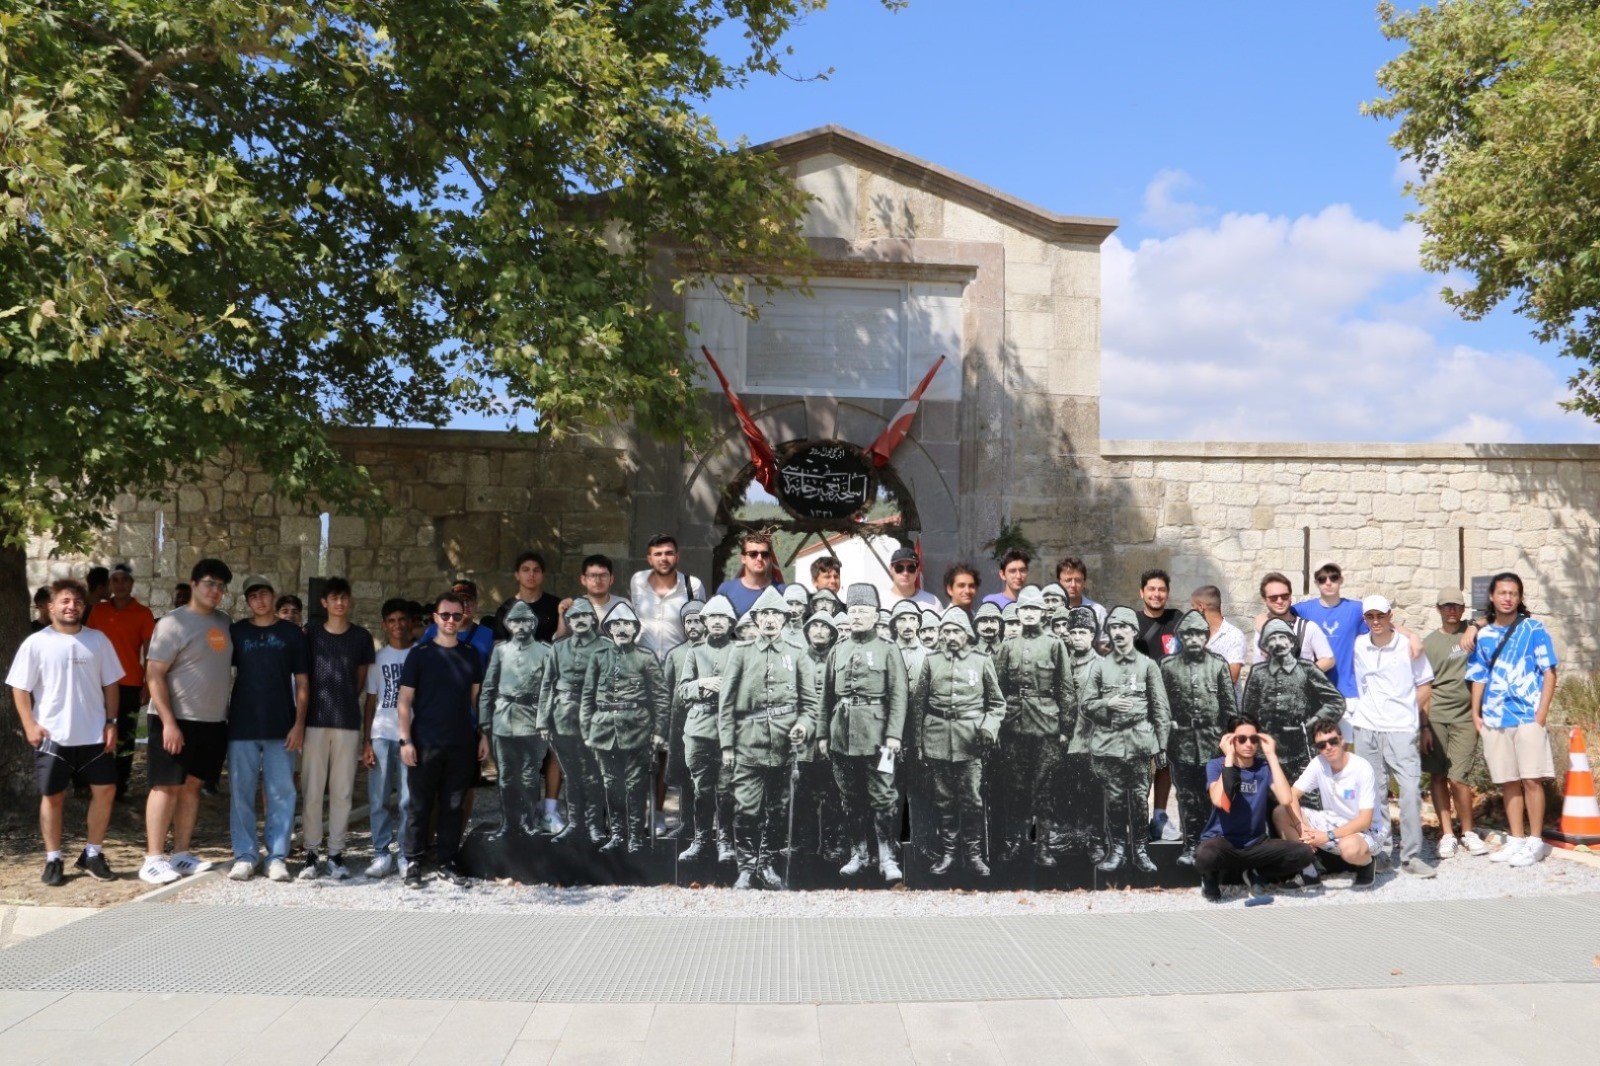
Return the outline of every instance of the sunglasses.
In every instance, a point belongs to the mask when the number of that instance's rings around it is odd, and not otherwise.
[[[903,563],[894,564],[892,567],[893,572],[898,573],[914,573],[919,569],[918,565],[914,563]]]
[[[757,550],[755,551],[743,551],[743,556],[747,558],[771,558],[773,553],[766,550]]]
[[[1259,743],[1259,736],[1255,734],[1249,735],[1236,735],[1234,739],[1235,744],[1255,744]]]
[[[1330,749],[1338,749],[1344,747],[1342,738],[1326,738],[1314,742],[1314,746],[1317,750]]]
[[[436,612],[436,616],[440,621],[459,622],[463,620],[465,616],[464,612]]]
[[[1342,582],[1342,576],[1329,574],[1321,576],[1315,578],[1316,583],[1320,584],[1329,583],[1335,583]]]
[[[1274,602],[1290,600],[1292,597],[1292,593],[1274,595],[1270,594],[1263,597],[1269,602]]]

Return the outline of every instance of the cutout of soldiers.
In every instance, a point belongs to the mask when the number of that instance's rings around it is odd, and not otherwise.
[[[820,613],[827,613],[831,619],[844,611],[843,605],[834,593],[826,589],[820,589],[812,593],[807,609],[807,618]]]
[[[1210,817],[1211,806],[1206,778],[1206,766],[1219,746],[1224,724],[1237,713],[1231,676],[1226,660],[1206,648],[1211,633],[1204,614],[1191,610],[1179,622],[1176,631],[1181,650],[1161,660],[1160,670],[1167,693],[1172,723],[1165,751],[1178,801],[1184,847],[1178,863],[1192,867],[1202,831]]]
[[[804,650],[809,646],[803,632],[805,615],[809,604],[809,596],[805,588],[796,583],[784,587],[783,596],[787,617],[784,632],[785,637],[794,647]]]
[[[840,837],[842,831],[837,790],[833,786],[831,769],[823,740],[826,735],[825,726],[820,725],[815,736],[797,747],[799,763],[799,777],[797,782],[795,838],[789,842],[792,855],[801,851],[820,852],[826,842],[826,854],[833,856],[829,861],[842,861],[846,848]],[[810,658],[819,686],[831,652],[838,642],[839,625],[831,614],[825,611],[810,615],[805,621],[803,633],[807,643],[806,655]],[[820,721],[827,722],[825,710]]]
[[[1131,856],[1132,867],[1149,874],[1157,869],[1145,850],[1153,756],[1166,748],[1171,719],[1166,693],[1157,665],[1133,645],[1138,632],[1138,619],[1131,607],[1118,606],[1109,613],[1105,628],[1111,651],[1091,663],[1081,705],[1093,724],[1088,745],[1092,772],[1102,787],[1106,812],[1107,854],[1095,867],[1102,872],[1116,871]]]
[[[1069,614],[1069,608],[1060,608],[1048,617],[1048,627],[1053,635],[1065,645],[1067,641]]]
[[[549,745],[540,727],[541,700],[552,655],[551,647],[533,638],[539,621],[530,604],[516,599],[503,620],[511,638],[494,646],[479,693],[478,713],[481,732],[490,736],[496,764],[502,811],[502,825],[498,835],[504,839],[515,832],[528,838],[536,834],[544,789],[543,764]]]
[[[1043,596],[1048,619],[1053,620],[1059,618],[1064,620],[1066,611],[1068,607],[1068,598],[1064,588],[1058,583],[1050,583],[1041,590]]]
[[[888,609],[880,608],[876,629],[879,637],[887,642],[894,643],[893,629],[891,623],[891,615]]]
[[[1312,750],[1309,729],[1320,716],[1339,720],[1346,710],[1343,696],[1323,671],[1299,658],[1299,646],[1292,625],[1280,619],[1269,619],[1261,631],[1260,646],[1266,661],[1252,666],[1246,681],[1241,712],[1254,717],[1260,731],[1275,738],[1280,764],[1293,781],[1317,754]]]
[[[839,873],[854,877],[871,863],[870,844],[875,837],[879,869],[887,883],[903,878],[893,848],[900,838],[900,798],[895,774],[882,772],[878,766],[886,751],[892,759],[900,754],[905,733],[910,682],[900,647],[883,640],[875,630],[879,596],[874,585],[860,583],[849,586],[847,600],[851,639],[831,652],[822,675],[821,720],[826,728],[817,746],[830,759],[851,852]]]
[[[637,645],[640,623],[628,602],[618,599],[607,612],[601,627],[607,641],[591,656],[585,678],[580,719],[584,741],[595,752],[605,790],[610,836],[600,850],[604,853],[642,854],[653,831],[649,808],[654,796],[653,751],[664,746],[667,727],[667,702],[662,671],[656,655]]]
[[[770,587],[763,591],[750,610],[758,630],[756,639],[739,645],[727,657],[719,703],[719,726],[723,761],[731,765],[735,810],[735,845],[740,872],[734,888],[752,889],[758,879],[767,889],[784,887],[770,862],[780,847],[781,821],[792,792],[789,786],[797,770],[793,747],[814,735],[817,717],[817,689],[810,659],[793,648],[781,635],[787,616],[782,596]]]
[[[938,646],[940,634],[940,617],[934,610],[924,608],[920,615],[920,624],[918,632],[919,641],[927,651],[931,651]]]
[[[1073,725],[1060,776],[1062,788],[1058,794],[1058,817],[1062,825],[1061,840],[1068,849],[1090,852],[1092,861],[1099,863],[1106,854],[1100,839],[1104,824],[1104,807],[1102,795],[1093,773],[1090,746],[1094,726],[1083,706],[1090,670],[1100,655],[1097,645],[1098,620],[1092,608],[1081,606],[1064,611],[1065,647],[1072,674],[1075,700]]]
[[[928,651],[921,643],[919,633],[921,626],[921,607],[914,601],[902,598],[891,610],[891,625],[894,635],[894,641],[906,666],[908,683],[914,679]]]
[[[985,656],[993,656],[1000,646],[1003,622],[1001,609],[992,602],[983,601],[974,613],[973,619],[977,637],[974,651]]]
[[[1021,634],[1021,625],[1015,601],[1005,606],[1002,610],[1002,642],[1016,639]]]
[[[567,809],[564,829],[553,838],[551,843],[567,843],[586,833],[590,842],[597,845],[607,840],[604,791],[597,758],[584,742],[581,721],[581,707],[584,685],[590,659],[604,644],[599,635],[596,613],[587,597],[575,597],[563,615],[569,635],[552,646],[552,660],[547,668],[539,718],[541,735],[550,742],[556,753],[564,777]]]
[[[737,641],[743,643],[755,640],[757,633],[753,610],[746,612],[744,616],[740,617],[736,623],[735,632]]]
[[[682,605],[679,612],[685,639],[673,647],[662,660],[664,689],[668,703],[668,723],[665,775],[663,779],[666,785],[679,787],[680,819],[679,833],[692,836],[695,831],[691,824],[692,814],[692,786],[682,754],[681,731],[683,712],[677,689],[684,676],[685,664],[695,648],[703,646],[707,636],[704,621],[700,616],[705,606],[703,601],[692,599]]]
[[[714,845],[718,862],[735,862],[731,766],[723,762],[718,717],[718,704],[723,671],[734,645],[733,630],[736,620],[732,602],[720,594],[712,596],[698,615],[706,631],[706,640],[687,653],[674,690],[674,737],[691,783],[685,797],[691,809],[692,841],[678,856],[681,861],[699,861]]]
[[[914,687],[911,702],[917,728],[921,775],[931,793],[940,856],[929,870],[934,876],[948,874],[962,854],[968,869],[982,878],[991,872],[983,854],[983,817],[982,791],[984,758],[997,744],[1003,719],[1010,718],[993,659],[975,652],[970,646],[975,631],[965,611],[951,606],[941,619],[939,648],[926,658]]]
[[[1044,597],[1035,585],[1021,589],[1015,604],[1022,632],[1015,640],[1004,642],[992,660],[1006,707],[991,789],[998,808],[1002,861],[1014,862],[1027,850],[1030,821],[1035,827],[1034,862],[1048,868],[1057,863],[1049,847],[1061,760],[1069,739],[1076,703],[1071,670],[1064,645],[1044,629]]]
[[[842,607],[832,615],[837,633],[835,641],[835,645],[844,643],[852,638],[853,632],[850,619],[846,610]],[[876,626],[873,631],[877,633]]]

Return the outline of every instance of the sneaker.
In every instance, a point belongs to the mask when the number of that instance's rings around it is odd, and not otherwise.
[[[1437,871],[1423,862],[1418,858],[1411,858],[1404,861],[1399,868],[1402,873],[1421,879],[1430,879],[1436,877]]]
[[[330,877],[340,881],[349,879],[350,873],[343,860],[343,853],[335,855],[330,855],[327,860],[327,871]]]
[[[267,876],[270,881],[281,883],[289,882],[292,878],[285,860],[276,858],[269,861],[267,868]]]
[[[1314,871],[1303,871],[1287,881],[1288,887],[1313,892],[1320,891],[1323,887],[1323,881],[1319,874]]]
[[[1532,866],[1546,858],[1551,852],[1551,846],[1539,838],[1528,838],[1531,842],[1517,855],[1509,861],[1509,866],[1519,868]]]
[[[1370,888],[1375,884],[1376,862],[1370,862],[1364,866],[1356,868],[1354,879],[1354,888]]]
[[[380,879],[390,876],[395,870],[395,860],[392,854],[386,851],[375,856],[364,872],[364,876],[369,879]]]
[[[256,861],[246,858],[235,860],[227,875],[229,880],[242,882],[250,880],[256,870]]]
[[[1461,847],[1465,849],[1470,856],[1481,856],[1488,853],[1489,849],[1487,843],[1474,831],[1466,831],[1461,836],[1460,841]]]
[[[298,874],[298,879],[307,881],[314,880],[321,876],[323,872],[315,851],[308,849],[306,853],[306,860],[305,864]]]
[[[1437,850],[1439,859],[1444,860],[1454,857],[1457,853],[1459,844],[1456,837],[1452,834],[1441,836]]]
[[[1203,898],[1214,903],[1223,901],[1218,875],[1214,874],[1204,874],[1201,878],[1201,887]]]
[[[1252,869],[1246,871],[1246,882],[1249,894],[1253,897],[1261,897],[1269,894],[1267,883],[1259,871]]]
[[[404,855],[400,855],[397,860],[396,866],[400,875],[404,878],[408,873],[413,864]]]
[[[1149,841],[1154,842],[1164,839],[1164,835],[1169,823],[1169,818],[1166,812],[1162,810],[1155,813],[1149,824],[1147,836]]]
[[[41,877],[41,883],[50,887],[57,887],[64,884],[64,864],[61,858],[47,859]]]
[[[419,889],[423,888],[423,882],[421,865],[416,863],[409,863],[403,872],[402,881],[405,887],[409,889]]]
[[[163,885],[172,883],[181,879],[182,875],[175,870],[165,856],[147,857],[139,872],[139,879],[144,882],[157,885]]]
[[[1171,842],[1180,841],[1183,837],[1182,832],[1178,824],[1169,819],[1162,829],[1161,840]]]
[[[1528,845],[1530,838],[1522,837],[1508,837],[1503,845],[1490,856],[1490,861],[1497,863],[1508,863],[1515,859],[1520,852]]]
[[[546,811],[540,816],[538,825],[540,832],[553,836],[565,830],[565,823],[558,811]]]
[[[668,835],[668,828],[666,818],[661,812],[656,812],[654,819],[654,835],[659,838]]]
[[[170,860],[170,867],[181,876],[190,876],[208,871],[216,865],[212,862],[199,860],[189,852],[180,852],[173,855]]]
[[[90,856],[85,849],[75,862],[75,868],[84,872],[97,881],[114,881],[116,876],[110,868],[103,852]]]
[[[442,866],[439,872],[441,877],[456,887],[466,887],[470,879],[452,862]]]

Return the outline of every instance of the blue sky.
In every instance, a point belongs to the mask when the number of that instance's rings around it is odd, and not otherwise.
[[[763,78],[711,100],[708,110],[725,136],[758,142],[828,123],[843,125],[1055,211],[1118,218],[1122,227],[1105,249],[1103,325],[1103,433],[1107,438],[1548,441],[1600,440],[1595,424],[1557,408],[1569,370],[1530,338],[1525,323],[1506,312],[1479,323],[1461,322],[1435,297],[1440,280],[1417,267],[1417,232],[1404,223],[1403,173],[1382,124],[1359,114],[1359,103],[1377,94],[1374,73],[1392,53],[1369,3],[1093,4],[1039,0],[914,0],[903,11],[886,12],[873,0],[837,0],[793,32],[795,74],[834,68],[826,82]]]

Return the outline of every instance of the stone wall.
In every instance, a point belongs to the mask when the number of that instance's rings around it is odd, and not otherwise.
[[[552,442],[507,433],[386,429],[336,430],[335,441],[352,461],[366,467],[392,507],[388,516],[374,518],[345,514],[316,502],[298,503],[272,495],[267,477],[223,458],[209,465],[201,482],[177,487],[163,498],[124,497],[116,501],[118,516],[93,555],[95,561],[128,560],[136,570],[136,594],[159,609],[170,605],[173,587],[200,557],[222,557],[241,580],[248,573],[264,573],[280,592],[296,591],[304,598],[311,577],[341,575],[353,582],[358,620],[374,623],[382,599],[393,596],[422,599],[438,592],[457,576],[474,577],[487,608],[514,591],[510,565],[529,546],[544,551],[550,563],[547,588],[568,592],[578,589],[579,564],[586,553],[601,552],[616,557],[624,582],[628,571],[633,462],[627,434]],[[41,538],[30,549],[29,578],[33,587],[65,574],[82,577],[91,560],[86,556],[51,557],[51,543]]]

